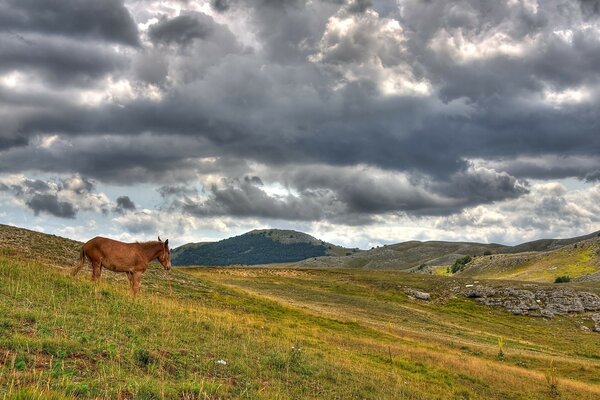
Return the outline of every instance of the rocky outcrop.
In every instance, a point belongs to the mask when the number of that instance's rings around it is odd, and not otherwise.
[[[591,318],[594,324],[594,326],[593,330],[596,332],[600,332],[600,313],[596,313],[591,315]]]
[[[467,289],[463,292],[466,297],[474,299],[486,305],[502,307],[513,314],[520,315],[538,316],[551,318],[555,315],[562,315],[573,313],[600,311],[600,296],[587,292],[579,292],[569,289],[539,289],[535,291],[510,287],[495,288],[483,285],[478,285]],[[598,322],[596,326],[600,329],[600,313],[596,313]]]
[[[405,293],[414,298],[427,301],[431,299],[431,297],[429,293],[421,291],[415,289],[407,288],[409,289],[405,289]]]

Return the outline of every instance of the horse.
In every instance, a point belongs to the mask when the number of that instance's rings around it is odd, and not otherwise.
[[[99,281],[103,267],[115,272],[122,272],[126,273],[130,283],[133,296],[135,297],[139,291],[141,276],[146,270],[150,261],[157,259],[167,271],[171,269],[170,251],[168,245],[168,239],[163,242],[158,236],[158,241],[152,241],[141,243],[126,243],[102,237],[95,237],[84,244],[81,249],[79,266],[78,264],[71,273],[73,277],[84,267],[86,258],[91,262],[92,268],[92,279],[95,283]]]

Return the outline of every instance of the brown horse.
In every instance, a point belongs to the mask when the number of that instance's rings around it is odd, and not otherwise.
[[[163,242],[158,236],[158,241],[153,241],[142,243],[126,243],[102,237],[96,237],[83,244],[80,254],[80,264],[71,272],[74,277],[84,266],[86,257],[92,263],[92,279],[96,282],[100,279],[102,266],[114,272],[122,272],[126,273],[130,283],[132,292],[134,296],[138,293],[140,285],[141,276],[146,270],[150,261],[157,259],[167,271],[171,269],[170,252],[168,245],[168,239]]]

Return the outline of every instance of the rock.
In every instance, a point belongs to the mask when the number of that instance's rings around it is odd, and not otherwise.
[[[554,313],[550,310],[546,309],[542,309],[540,312],[540,315],[545,318],[551,319],[554,317]]]
[[[600,311],[600,296],[587,292],[576,292],[571,289],[551,289],[547,288],[534,291],[523,289],[517,289],[513,287],[493,288],[482,285],[477,286],[463,290],[464,297],[473,298],[484,305],[502,307],[511,313],[517,315],[540,316],[546,318],[552,318],[556,315],[565,315],[571,313],[580,313],[592,311]],[[600,333],[600,313],[596,312],[592,317],[596,325],[596,330]]]
[[[474,287],[470,288],[465,292],[465,296],[469,298],[484,298],[493,296],[496,292],[493,288],[485,286],[479,285]]]
[[[583,306],[586,311],[600,311],[600,297],[594,294],[587,292],[580,292],[577,294]]]
[[[596,313],[591,315],[591,318],[594,323],[594,327],[593,330],[596,332],[600,332],[600,313]]]
[[[516,289],[509,287],[502,292],[504,297],[503,304],[506,310],[516,315],[528,315],[536,311],[539,313],[540,306],[537,304],[534,293],[528,290]]]
[[[585,311],[583,305],[578,295],[574,292],[570,290],[555,290],[547,293],[543,292],[546,296],[542,299],[546,304],[545,308],[552,311],[555,314],[563,315],[574,312],[576,313]]]
[[[405,291],[408,295],[420,300],[425,300],[427,301],[431,299],[431,297],[429,293],[421,291],[414,289],[410,289],[410,288],[405,290]]]

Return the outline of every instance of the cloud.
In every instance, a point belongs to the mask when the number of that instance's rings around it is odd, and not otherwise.
[[[136,207],[133,201],[127,196],[121,196],[116,199],[116,205],[113,211],[120,214],[123,214],[127,212],[134,211],[136,210]]]
[[[7,192],[13,194],[17,203],[31,210],[36,216],[42,213],[49,214],[61,218],[74,219],[80,210],[107,214],[111,204],[107,196],[101,193],[95,193],[95,186],[93,182],[77,175],[66,178],[57,179],[46,181],[28,179],[22,176],[14,175],[0,179],[0,192]]]
[[[176,43],[182,45],[188,44],[196,39],[205,39],[212,35],[214,31],[218,26],[215,22],[213,18],[203,13],[193,12],[187,12],[170,19],[164,19],[155,24],[151,25],[148,32],[149,37],[155,42],[170,43]]]
[[[598,170],[600,76],[596,67],[600,61],[600,23],[595,2],[461,2],[406,0],[401,5],[380,1],[212,1],[212,8],[191,2],[155,1],[66,1],[52,9],[28,0],[3,2],[0,11],[0,67],[0,169],[5,173],[38,172],[85,176],[104,183],[134,186],[143,183],[159,188],[196,187],[196,192],[180,192],[179,206],[201,219],[229,216],[310,222],[320,220],[367,224],[392,214],[431,219],[533,195],[526,179],[559,179],[575,177],[591,186]],[[39,195],[56,194],[58,202],[71,202],[53,191]]]
[[[0,31],[11,32],[34,32],[46,35],[49,34],[101,40],[133,46],[139,46],[137,26],[121,0],[62,0],[58,2],[41,2],[34,0],[5,0],[0,7]]]
[[[108,46],[83,44],[76,40],[38,36],[33,36],[26,39],[12,35],[0,35],[0,71],[28,70],[39,74],[53,84],[63,84],[67,83],[86,84],[117,70],[125,68],[127,61]]]
[[[525,195],[528,191],[526,184],[507,174],[481,168],[472,168],[452,176],[450,182],[434,181],[429,179],[415,180],[406,175],[365,166],[353,167],[332,167],[323,165],[296,166],[273,172],[267,168],[257,170],[264,177],[246,176],[241,179],[224,179],[205,183],[203,191],[183,186],[163,186],[159,191],[169,209],[176,210],[201,218],[217,216],[229,216],[300,221],[312,221],[325,220],[352,225],[374,223],[376,215],[400,214],[416,216],[452,214],[474,205],[491,203]],[[280,181],[285,186],[277,186]]]
[[[60,218],[75,218],[76,214],[75,208],[73,204],[65,201],[59,201],[57,195],[35,193],[32,197],[26,200],[26,205],[37,215],[41,212],[45,212]]]

